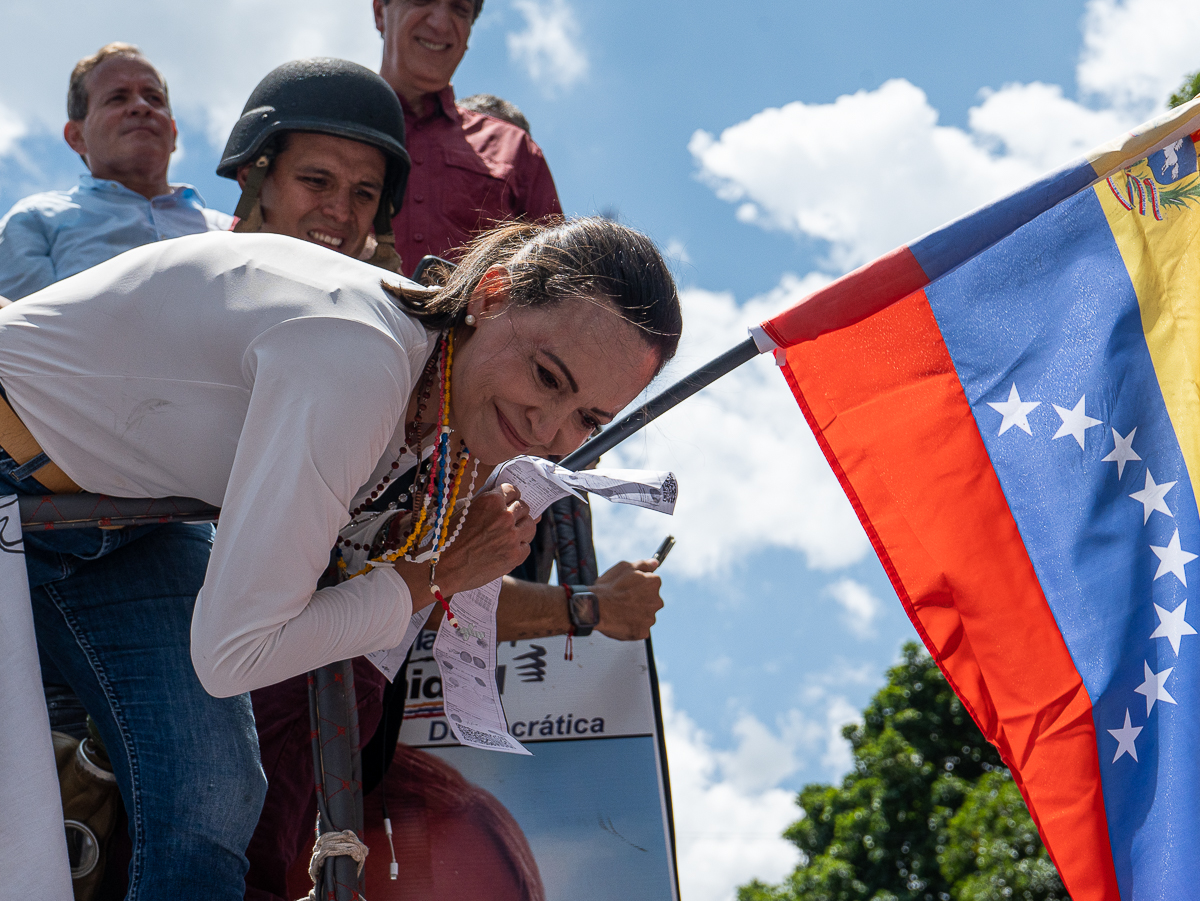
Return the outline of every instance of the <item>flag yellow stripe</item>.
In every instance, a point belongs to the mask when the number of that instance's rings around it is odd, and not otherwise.
[[[1156,374],[1194,488],[1200,489],[1200,200],[1189,200],[1182,206],[1159,206],[1163,220],[1156,219],[1148,197],[1145,212],[1124,209],[1105,180],[1095,187],[1138,299],[1143,329]],[[1150,178],[1150,169],[1144,161],[1127,169],[1128,177]],[[1127,175],[1123,171],[1111,179],[1120,189],[1125,187]],[[1176,185],[1200,184],[1200,175],[1194,173]]]

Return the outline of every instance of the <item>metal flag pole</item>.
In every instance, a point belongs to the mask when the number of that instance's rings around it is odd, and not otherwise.
[[[568,469],[580,470],[596,462],[600,457],[667,411],[761,353],[755,338],[751,337],[704,365],[642,405],[564,458],[559,464]]]

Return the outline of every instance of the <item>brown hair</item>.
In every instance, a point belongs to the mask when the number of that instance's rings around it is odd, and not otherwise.
[[[397,747],[383,790],[394,811],[404,808],[427,814],[448,815],[464,818],[491,834],[509,865],[525,901],[545,901],[545,892],[534,856],[523,831],[512,815],[492,794],[468,781],[454,768],[439,758],[401,743]]]
[[[67,97],[68,119],[76,121],[86,118],[89,100],[86,83],[87,78],[97,66],[109,59],[119,57],[138,59],[144,62],[154,70],[162,87],[169,110],[170,106],[169,94],[166,81],[162,74],[142,53],[138,46],[122,42],[112,42],[101,48],[94,54],[79,60],[72,71],[70,78]]]
[[[658,353],[658,370],[675,354],[682,330],[682,314],[676,286],[658,250],[647,236],[605,218],[590,217],[568,220],[554,218],[538,224],[520,221],[504,224],[481,235],[468,246],[467,253],[453,271],[439,273],[445,278],[441,288],[414,290],[384,283],[383,287],[410,314],[432,329],[445,329],[461,321],[469,299],[488,269],[495,264],[506,268],[510,281],[509,301],[520,306],[551,306],[573,296],[609,301],[621,316],[639,329],[644,339]]]

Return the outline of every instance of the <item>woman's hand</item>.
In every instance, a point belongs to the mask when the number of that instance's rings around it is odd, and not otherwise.
[[[448,598],[455,593],[483,586],[504,575],[526,559],[536,528],[536,521],[530,517],[528,507],[520,498],[520,492],[512,485],[502,484],[499,489],[483,493],[473,499],[461,531],[454,544],[444,552],[436,568],[436,581],[444,596]],[[411,590],[414,612],[422,609],[434,601],[429,585],[429,564],[399,560],[393,565]]]

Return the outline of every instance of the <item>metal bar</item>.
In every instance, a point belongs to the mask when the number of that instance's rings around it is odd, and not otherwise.
[[[743,342],[693,372],[587,442],[562,460],[560,465],[571,470],[583,469],[592,464],[602,455],[667,411],[759,354],[759,350],[752,337]]]
[[[310,717],[312,732],[315,778],[319,815],[318,832],[352,830],[362,839],[364,828],[359,730],[352,661],[341,661],[315,670],[309,674]],[[325,859],[317,897],[339,901],[361,899],[362,881],[358,874],[358,865],[350,856],[338,856]]]
[[[18,500],[23,532],[29,532],[62,529],[157,524],[171,522],[211,522],[216,520],[220,509],[197,499],[175,497],[154,499],[138,498],[121,498],[82,493],[71,495],[21,495]]]

